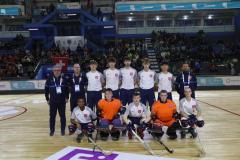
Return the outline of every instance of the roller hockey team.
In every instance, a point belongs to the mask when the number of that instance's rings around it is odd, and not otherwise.
[[[148,59],[143,59],[142,64],[144,69],[138,72],[131,66],[131,59],[124,57],[124,67],[120,69],[115,68],[116,60],[114,57],[108,59],[108,68],[101,74],[97,69],[98,63],[92,59],[90,62],[90,71],[86,73],[82,72],[79,64],[74,64],[73,67],[74,72],[71,76],[67,78],[62,75],[60,66],[56,65],[53,68],[53,75],[47,79],[45,89],[45,96],[49,105],[50,115],[50,136],[53,136],[55,132],[55,120],[57,112],[59,113],[61,125],[61,135],[65,135],[66,119],[65,113],[70,91],[70,100],[71,118],[69,127],[69,134],[77,134],[76,140],[80,143],[83,137],[87,136],[90,142],[92,142],[94,131],[102,140],[107,141],[110,135],[112,140],[117,141],[122,136],[127,135],[130,140],[135,136],[144,140],[144,134],[150,133],[154,139],[160,140],[162,136],[166,133],[168,138],[173,140],[177,138],[176,130],[180,130],[181,138],[186,138],[187,133],[193,138],[197,138],[197,127],[204,127],[204,122],[201,113],[201,108],[195,98],[195,91],[197,87],[197,83],[195,75],[191,73],[190,68],[188,63],[182,63],[180,74],[176,76],[176,80],[174,80],[173,74],[170,73],[168,63],[161,63],[161,72],[157,74],[150,67],[150,63]],[[179,95],[179,105],[178,108],[172,98],[172,89],[174,86]],[[157,100],[155,97],[155,86],[159,87]],[[167,128],[165,132],[162,128]],[[101,97],[104,92],[104,98]]]

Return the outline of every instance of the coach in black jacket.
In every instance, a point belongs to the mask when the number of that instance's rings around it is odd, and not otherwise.
[[[182,69],[181,67],[182,72],[181,73],[177,75],[175,83],[175,88],[176,90],[179,94],[179,99],[185,98],[184,97],[184,88],[189,87],[187,88],[191,88],[192,92],[192,97],[195,98],[195,91],[197,87],[197,81],[196,76],[192,73],[191,73],[189,65],[187,62],[184,62],[182,65]]]
[[[74,71],[73,75],[69,78],[69,85],[71,89],[70,105],[71,113],[73,110],[77,105],[77,100],[79,97],[84,98],[85,102],[86,101],[85,94],[85,87],[87,84],[87,80],[86,75],[85,73],[80,71],[80,65],[76,63],[76,64],[73,65],[73,69]]]
[[[47,80],[45,86],[45,96],[50,108],[50,121],[49,119],[50,127],[50,136],[53,136],[55,131],[55,120],[57,112],[57,110],[60,116],[61,128],[61,134],[62,136],[65,135],[66,119],[65,111],[66,109],[66,103],[68,102],[69,96],[69,90],[68,88],[66,79],[62,76],[61,75],[61,67],[57,65],[56,64],[53,68],[53,76],[50,76]]]

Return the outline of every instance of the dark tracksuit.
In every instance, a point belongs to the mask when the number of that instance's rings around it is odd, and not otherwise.
[[[120,94],[119,90],[113,90],[113,98],[119,99],[120,98]]]
[[[76,77],[74,74],[69,80],[69,85],[71,89],[70,90],[71,94],[70,101],[70,108],[72,113],[73,109],[77,106],[77,99],[80,97],[85,99],[86,102],[86,95],[85,97],[86,90],[85,92],[85,87],[87,84],[87,79],[85,73],[81,73],[80,76]],[[75,91],[75,85],[79,85],[80,91]]]
[[[69,90],[67,85],[67,81],[66,79],[61,77],[61,76],[57,78],[53,76],[52,76],[46,81],[45,86],[45,96],[47,101],[49,101],[49,105],[50,117],[49,121],[50,125],[50,132],[54,132],[55,130],[55,122],[57,111],[58,111],[60,117],[61,127],[61,131],[63,132],[65,131],[66,123],[66,117],[65,113],[66,107],[66,99],[69,99]],[[59,87],[61,88],[61,93],[57,93],[57,92],[56,88]]]
[[[155,100],[155,97],[154,88],[148,89],[141,89],[140,87],[140,91],[141,101],[146,107],[147,101],[150,107],[150,110]]]
[[[179,99],[181,99],[185,97],[184,94],[184,86],[189,86],[191,88],[192,92],[192,97],[195,98],[195,91],[197,87],[197,81],[196,77],[193,73],[189,72],[183,72],[178,75],[177,75],[175,83],[175,88],[179,95]]]
[[[132,102],[132,98],[134,94],[135,90],[136,89],[128,89],[130,90],[125,89],[121,88],[123,89],[120,89],[120,100],[122,101],[122,105],[125,106],[127,105],[125,104],[130,104]]]

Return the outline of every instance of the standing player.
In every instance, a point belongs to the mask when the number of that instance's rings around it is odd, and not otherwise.
[[[109,58],[108,62],[109,68],[105,70],[104,71],[104,75],[106,83],[106,88],[108,88],[112,89],[113,93],[113,98],[119,98],[119,88],[120,76],[120,72],[119,70],[115,68],[116,63],[116,59],[114,57],[110,57],[112,58]]]
[[[158,74],[156,78],[158,83],[158,99],[160,99],[160,91],[162,90],[166,90],[168,95],[168,99],[172,100],[172,90],[173,78],[173,74],[169,72],[168,73],[169,66],[167,62],[163,62],[161,65],[161,72]]]
[[[70,105],[71,113],[73,110],[77,105],[77,99],[80,97],[84,99],[85,99],[85,86],[87,83],[87,81],[85,73],[81,72],[80,69],[80,65],[77,63],[73,65],[73,68],[74,72],[72,76],[69,80],[71,90]]]
[[[135,124],[137,127],[137,133],[143,140],[144,134],[145,133],[143,133],[147,126],[147,124],[150,120],[150,113],[145,105],[140,102],[141,100],[140,94],[138,93],[134,93],[133,98],[133,102],[129,104],[123,117],[124,122],[128,125],[128,135],[129,139],[132,139],[133,136],[132,129],[135,130]]]
[[[197,133],[195,129],[197,125],[197,127],[202,127],[204,126],[204,122],[201,116],[201,110],[196,100],[193,98],[191,96],[192,93],[190,88],[185,88],[184,92],[185,96],[185,98],[181,99],[180,102],[179,108],[181,116],[182,116],[181,120],[182,126],[183,128],[187,128],[189,125],[188,132],[190,132],[193,138],[195,138],[197,137]],[[186,134],[185,130],[182,130],[181,134],[182,138],[185,138]]]
[[[150,63],[148,59],[146,58],[144,59],[143,60],[142,64],[144,68],[144,69],[138,73],[140,90],[141,100],[141,102],[145,105],[146,105],[148,101],[148,103],[150,107],[150,109],[155,100],[154,87],[155,78],[156,74],[154,71],[149,68],[150,67]]]
[[[115,127],[120,127],[121,125],[120,115],[119,115],[121,111],[121,107],[122,105],[120,100],[119,99],[115,99],[111,96],[113,96],[112,90],[110,89],[106,89],[105,92],[105,98],[100,100],[98,103],[98,107],[100,114],[101,119],[100,120],[100,128],[101,128],[105,129],[100,131],[100,135],[102,140],[107,140],[107,139],[109,135],[109,129],[112,139],[113,140],[118,140],[120,136],[120,131]]]
[[[46,100],[50,107],[50,117],[49,121],[50,125],[50,136],[53,136],[55,131],[55,121],[57,112],[57,110],[60,116],[61,128],[61,134],[62,136],[65,135],[66,119],[65,111],[66,109],[66,103],[68,102],[69,96],[69,92],[67,84],[67,82],[61,75],[61,66],[57,65],[56,64],[53,68],[53,76],[52,76],[48,79],[47,80],[45,84],[45,96]]]
[[[102,74],[98,71],[97,70],[97,65],[98,65],[96,61],[95,60],[91,60],[90,63],[90,70],[86,75],[88,81],[87,92],[87,101],[88,107],[90,107],[93,111],[95,106],[96,108],[96,106],[98,102],[102,97],[102,86],[104,82],[104,78]]]
[[[179,127],[178,123],[176,121],[175,117],[177,113],[176,108],[176,106],[174,102],[168,99],[167,98],[167,93],[169,93],[165,90],[161,90],[163,91],[160,91],[160,99],[153,104],[152,111],[151,115],[153,122],[152,130],[157,132],[152,132],[152,135],[156,137],[157,138],[161,138],[164,133],[162,130],[163,125],[168,127],[167,131],[167,135],[168,135],[170,139],[175,139],[177,138],[176,129],[180,128]]]
[[[127,57],[125,57],[124,60],[124,68],[122,68],[120,69],[121,81],[120,98],[122,102],[123,106],[126,106],[126,104],[130,104],[132,102],[132,98],[134,93],[135,85],[137,81],[137,71],[133,68],[131,66],[131,59]]]
[[[71,116],[71,123],[75,125],[76,125],[77,128],[79,133],[78,134],[77,139],[76,139],[78,143],[80,143],[83,136],[84,136],[84,132],[87,133],[88,137],[92,138],[92,133],[94,132],[94,128],[93,121],[97,119],[97,117],[96,115],[89,107],[85,106],[85,98],[79,97],[77,101],[77,105],[78,104],[73,110]]]
[[[176,91],[179,93],[179,99],[185,98],[184,97],[184,89],[186,88],[190,88],[192,91],[192,97],[195,98],[195,91],[197,87],[197,81],[196,77],[190,70],[189,64],[186,62],[185,61],[182,65],[182,72],[176,77],[175,86]]]

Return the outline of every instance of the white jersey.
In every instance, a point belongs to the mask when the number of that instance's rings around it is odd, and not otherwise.
[[[146,106],[145,105],[141,103],[137,106],[136,106],[133,102],[129,104],[126,110],[125,115],[126,117],[130,116],[128,117],[137,117],[141,118],[140,117],[144,118],[148,116],[149,115],[149,111],[148,111]]]
[[[173,91],[172,90],[173,76],[170,72],[166,73],[161,72],[161,74],[160,72],[157,76],[158,88],[158,92],[162,91],[160,90],[165,90],[169,93]]]
[[[71,119],[75,119],[80,123],[89,123],[93,120],[91,119],[96,119],[97,117],[95,113],[88,107],[85,106],[85,108],[82,112],[78,106],[76,107],[75,107],[71,115]]]
[[[104,78],[103,77],[102,73],[98,72],[100,71],[96,71],[94,72],[90,71],[86,73],[86,78],[87,76],[88,82],[87,91],[101,91],[102,89],[102,83]]]
[[[182,98],[180,101],[179,108],[180,112],[185,114],[188,115],[192,115],[192,114],[196,115],[198,111],[199,112],[200,112],[200,108],[197,102],[194,98],[191,98],[190,102],[189,100],[188,102],[186,98]]]
[[[117,69],[113,69],[113,70],[109,68],[105,70],[104,71],[104,75],[106,82],[106,88],[109,88],[113,90],[113,91],[118,90],[119,86],[120,76],[120,71]]]
[[[130,67],[131,68],[126,69],[128,68],[122,68],[120,69],[121,81],[122,81],[121,88],[124,89],[134,89],[135,87],[135,82],[137,78],[137,72],[134,68]]]
[[[140,82],[140,86],[138,86],[142,89],[150,89],[154,87],[155,77],[156,74],[155,71],[149,69],[148,71],[143,70],[138,73],[138,77]]]

